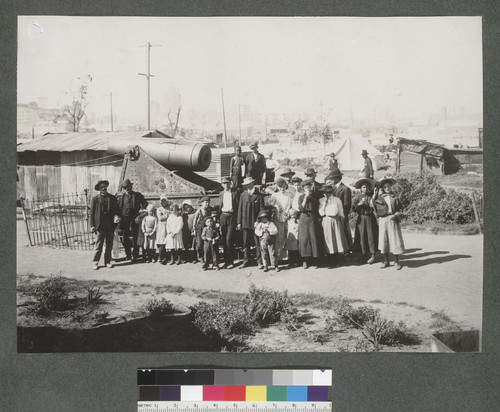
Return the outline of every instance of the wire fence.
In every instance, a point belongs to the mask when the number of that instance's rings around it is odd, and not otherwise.
[[[29,241],[31,246],[37,246],[55,248],[65,248],[78,250],[92,250],[95,242],[94,236],[90,231],[88,220],[89,216],[91,198],[87,189],[82,193],[71,193],[49,198],[39,199],[21,199],[21,205]]]

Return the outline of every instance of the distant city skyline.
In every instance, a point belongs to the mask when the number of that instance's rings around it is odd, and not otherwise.
[[[147,117],[147,81],[137,73],[147,73],[147,51],[146,44],[161,45],[151,49],[151,100],[160,103],[160,111],[167,111],[166,101],[175,102],[172,91],[178,91],[183,110],[221,110],[221,88],[224,88],[225,110],[245,104],[258,113],[323,113],[324,119],[346,119],[352,111],[356,118],[371,118],[384,111],[402,117],[424,118],[446,106],[473,113],[482,113],[482,46],[480,17],[347,18],[331,17],[241,17],[193,18],[22,16],[18,18],[18,103],[26,103],[44,98],[50,107],[61,107],[70,100],[69,90],[78,86],[78,77],[91,76],[88,111],[98,116],[110,116],[109,92],[113,92],[113,112],[123,121],[146,123]]]

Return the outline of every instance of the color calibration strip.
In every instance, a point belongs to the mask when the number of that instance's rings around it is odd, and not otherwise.
[[[331,386],[332,382],[332,370],[270,370],[258,369],[236,370],[223,369],[219,370],[184,370],[162,369],[139,369],[137,372],[138,386],[176,385],[181,386],[187,385],[206,386],[309,386]]]
[[[236,401],[259,402],[279,402],[283,401],[296,402],[321,402],[328,401],[328,386],[241,386],[234,385],[228,386],[199,386],[195,385],[183,386],[173,386],[141,386],[139,395],[140,401]]]

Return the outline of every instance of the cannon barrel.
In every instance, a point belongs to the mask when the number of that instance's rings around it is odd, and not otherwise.
[[[108,140],[108,153],[113,154],[118,154],[125,153],[137,145],[155,160],[163,166],[171,170],[205,171],[210,166],[212,154],[209,146],[202,143],[185,140],[184,139],[147,137],[130,138],[110,137]]]

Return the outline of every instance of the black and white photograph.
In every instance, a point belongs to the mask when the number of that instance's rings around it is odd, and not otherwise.
[[[102,352],[222,352],[245,353],[318,352],[482,352],[483,301],[483,62],[482,17],[157,17],[18,16],[17,111],[17,353]]]

